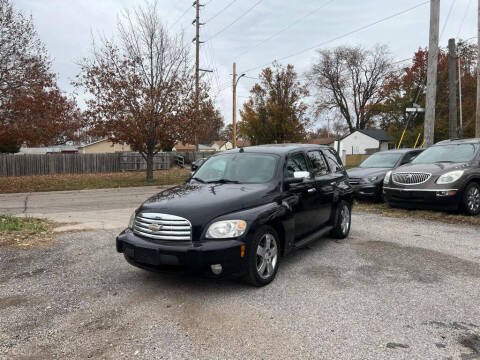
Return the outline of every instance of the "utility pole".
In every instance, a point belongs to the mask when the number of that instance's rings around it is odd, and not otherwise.
[[[433,146],[434,138],[435,117],[436,97],[437,76],[438,54],[439,28],[440,0],[430,0],[430,24],[429,37],[428,60],[427,78],[426,101],[426,108],[424,130],[425,147]]]
[[[195,76],[195,120],[196,124],[194,138],[195,136],[195,145],[196,151],[199,151],[199,142],[198,138],[199,124],[199,74],[200,68],[199,61],[200,39],[200,0],[196,0],[194,3],[196,11],[196,16],[194,21],[196,29],[195,43],[196,47],[196,53]]]
[[[236,88],[239,80],[247,74],[241,74],[237,79],[236,68],[236,64],[237,63],[233,62],[233,75],[232,84],[233,88],[232,117],[233,139],[232,145],[234,149],[237,147],[237,140],[236,121]]]
[[[448,42],[449,53],[448,60],[448,68],[449,90],[449,135],[450,139],[457,138],[457,114],[456,79],[456,50],[455,39],[451,38]]]
[[[462,85],[461,78],[462,80],[461,65],[461,59],[459,55],[458,57],[458,82],[459,86],[458,90],[459,94],[459,118],[460,122],[459,127],[459,137],[463,139],[463,122],[462,107],[463,109],[462,100]]]
[[[476,117],[475,136],[476,138],[480,138],[480,0],[478,0],[478,7],[477,12],[478,10],[477,23],[477,41],[478,45],[477,50],[478,51],[477,58],[477,83],[476,106]]]
[[[232,144],[234,150],[237,147],[236,142],[237,138],[236,131],[236,64],[237,63],[233,62],[233,80],[232,84],[233,88],[233,93],[232,118],[233,138],[233,142]]]

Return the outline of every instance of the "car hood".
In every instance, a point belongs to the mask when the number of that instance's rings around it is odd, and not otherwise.
[[[391,170],[390,168],[364,168],[356,167],[358,168],[353,168],[348,170],[347,173],[349,177],[356,178],[362,178],[376,176],[384,177],[387,172]]]
[[[147,211],[163,213],[175,215],[183,217],[189,220],[194,225],[202,225],[219,216],[270,202],[274,193],[275,186],[271,184],[212,184],[187,183],[165,190],[153,196],[144,202],[138,211]]]
[[[436,163],[429,163],[407,164],[397,168],[394,172],[423,172],[430,173],[433,175],[441,175],[447,172],[457,170],[462,170],[468,167],[470,163],[459,163],[441,162]]]

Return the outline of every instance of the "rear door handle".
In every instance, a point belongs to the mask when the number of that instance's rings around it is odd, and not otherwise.
[[[308,191],[308,193],[311,193],[316,192],[316,188],[309,188]]]

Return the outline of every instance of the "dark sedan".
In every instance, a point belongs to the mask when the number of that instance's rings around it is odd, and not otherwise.
[[[392,206],[412,208],[435,208],[443,210],[452,210],[461,209],[470,215],[480,215],[480,139],[463,139],[442,141],[427,149],[410,163],[387,173],[384,180],[384,192],[387,202]]]
[[[353,187],[355,191],[355,197],[360,198],[378,200],[382,200],[382,190],[384,178],[387,172],[397,167],[408,163],[424,150],[422,149],[398,149],[379,152],[372,155],[362,162],[359,167],[353,168],[347,171],[350,183]]]

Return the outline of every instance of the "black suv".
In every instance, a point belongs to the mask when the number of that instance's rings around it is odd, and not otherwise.
[[[464,139],[462,140],[450,140],[442,141],[427,149],[416,157],[412,162],[387,173],[384,180],[384,194],[386,199],[391,206],[396,206],[414,208],[437,208],[443,210],[452,210],[461,209],[470,215],[480,215],[480,139]]]
[[[181,269],[218,276],[223,275],[245,276],[253,285],[260,286],[267,284],[273,280],[278,269],[280,257],[328,233],[337,238],[346,238],[350,231],[353,188],[349,185],[346,173],[335,151],[327,146],[295,144],[257,146],[232,150],[210,157],[186,183],[161,192],[146,201],[133,214],[128,227],[116,239],[117,248],[131,264],[148,270]]]

